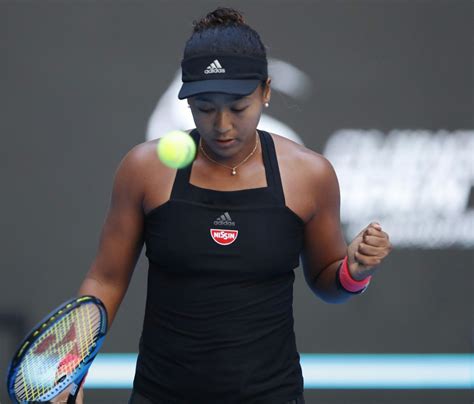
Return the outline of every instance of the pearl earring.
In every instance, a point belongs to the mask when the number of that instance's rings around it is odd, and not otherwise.
[[[267,102],[264,103],[265,108],[268,108],[269,107],[269,103]]]

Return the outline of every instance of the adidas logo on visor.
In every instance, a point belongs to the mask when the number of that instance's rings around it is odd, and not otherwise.
[[[214,225],[220,225],[235,226],[235,222],[233,221],[232,220],[228,212],[226,212],[223,214],[214,221]]]
[[[215,59],[204,71],[205,75],[206,74],[225,73],[225,70],[217,59]]]

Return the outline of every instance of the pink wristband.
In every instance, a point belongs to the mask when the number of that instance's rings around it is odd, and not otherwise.
[[[352,278],[349,272],[348,263],[348,257],[346,256],[343,261],[341,268],[339,272],[339,279],[341,284],[344,289],[350,292],[358,292],[366,288],[370,282],[371,276],[364,279],[365,280],[358,281]]]

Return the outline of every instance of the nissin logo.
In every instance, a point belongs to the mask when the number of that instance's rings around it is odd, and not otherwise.
[[[217,244],[222,245],[229,245],[233,243],[237,238],[238,234],[238,230],[215,229],[214,229],[210,229],[210,233],[212,238]]]

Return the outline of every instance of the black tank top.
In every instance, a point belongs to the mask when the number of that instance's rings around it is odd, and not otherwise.
[[[146,255],[149,260],[148,285],[145,316],[133,389],[157,403],[221,403],[240,403],[279,404],[293,399],[303,393],[303,379],[295,340],[292,311],[294,270],[298,265],[303,239],[303,221],[286,206],[273,140],[267,132],[259,131],[267,183],[266,187],[233,191],[220,191],[201,188],[189,183],[192,166],[178,171],[174,182],[170,200],[149,212],[145,218],[145,233]],[[190,133],[198,144],[200,134],[195,130]]]

